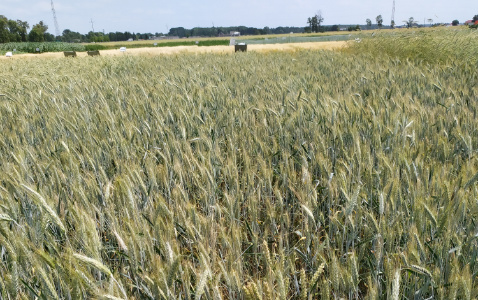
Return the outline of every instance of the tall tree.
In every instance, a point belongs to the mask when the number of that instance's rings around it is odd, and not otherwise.
[[[383,25],[383,19],[381,15],[379,15],[376,17],[376,21],[379,28],[381,28]]]
[[[53,42],[57,39],[56,38],[53,34],[46,32],[44,34],[44,41],[47,42]]]
[[[15,42],[26,41],[27,30],[29,27],[28,23],[20,20],[10,20],[4,16],[0,14],[0,43]]]
[[[311,33],[312,32],[320,32],[321,30],[321,23],[322,23],[324,19],[322,15],[322,12],[319,10],[313,17],[309,17],[307,22],[309,25]]]
[[[20,28],[18,28],[18,25],[16,21],[12,20],[8,20],[8,28],[10,35],[9,41],[12,42],[20,42],[21,40],[20,32]]]
[[[41,42],[45,41],[45,34],[48,29],[48,26],[41,21],[37,24],[35,24],[29,34],[28,38],[30,42]]]
[[[410,28],[414,26],[415,22],[414,18],[412,17],[410,17],[408,21],[402,21],[406,23],[407,28]]]
[[[62,41],[67,42],[81,42],[86,40],[84,36],[78,32],[74,32],[68,29],[65,29],[62,34]]]
[[[315,16],[317,21],[317,31],[320,32],[321,32],[321,24],[323,23],[324,19],[322,15],[322,13],[320,9],[316,14]]]
[[[30,27],[28,23],[29,22],[18,20],[17,21],[17,27],[19,31],[20,37],[22,42],[26,42],[27,40],[27,31]]]
[[[372,25],[372,21],[371,20],[367,18],[366,20],[366,24],[369,29],[370,29]]]
[[[9,42],[10,34],[9,35],[8,24],[8,20],[5,16],[1,15],[0,16],[0,43],[4,43]]]

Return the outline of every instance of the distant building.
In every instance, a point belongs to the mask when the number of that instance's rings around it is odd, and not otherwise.
[[[473,20],[467,20],[467,22],[466,20],[464,24],[467,25],[472,25],[474,23]]]
[[[236,31],[230,31],[230,36],[240,36],[240,32]]]
[[[150,38],[153,40],[164,40],[168,39],[166,40],[175,39],[179,39],[179,36],[155,36]]]

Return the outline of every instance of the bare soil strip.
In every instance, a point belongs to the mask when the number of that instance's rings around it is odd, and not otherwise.
[[[120,52],[119,49],[115,50],[104,50],[100,51],[101,55],[106,56],[137,55],[148,55],[152,56],[159,55],[168,55],[182,53],[234,53],[234,46],[209,46],[205,47],[191,46],[177,46],[175,47],[142,48],[137,48],[129,49],[125,52]],[[333,50],[345,47],[347,42],[343,41],[334,41],[330,42],[321,42],[299,43],[278,44],[248,45],[248,51],[266,52],[271,51],[293,51],[301,49],[312,49],[317,50],[321,49],[328,50]],[[52,53],[32,54],[18,54],[11,57],[0,56],[0,59],[14,59],[27,58],[31,59],[42,58],[57,58],[64,57],[63,52],[50,52]],[[77,57],[86,57],[88,53],[84,52],[77,52]]]

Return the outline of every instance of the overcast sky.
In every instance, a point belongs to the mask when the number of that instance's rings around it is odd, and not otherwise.
[[[168,32],[167,28],[182,26],[186,28],[220,26],[236,26],[241,25],[253,27],[306,26],[307,18],[315,14],[319,9],[322,13],[325,25],[342,24],[365,24],[365,19],[370,18],[374,24],[376,16],[381,14],[385,25],[390,25],[393,0],[331,0],[327,1],[307,0],[237,0],[233,1],[205,0],[175,0],[171,1],[141,0],[53,0],[60,30],[68,29],[84,33],[92,30],[92,19],[95,31],[125,31],[145,33]],[[395,20],[397,25],[403,25],[403,20],[413,17],[420,23],[425,19],[432,19],[436,22],[448,22],[457,19],[461,22],[468,20],[478,13],[478,0],[396,0]],[[28,21],[31,26],[42,20],[49,26],[49,32],[55,34],[54,24],[51,9],[51,0],[0,0],[0,14],[10,19]]]

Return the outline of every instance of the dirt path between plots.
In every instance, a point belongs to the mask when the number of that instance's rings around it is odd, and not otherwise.
[[[234,53],[234,46],[206,46],[202,47],[194,46],[177,46],[175,47],[142,48],[137,48],[127,49],[126,52],[120,52],[119,49],[111,50],[101,50],[100,53],[103,56],[136,55],[152,55],[150,56],[166,54],[191,53]],[[320,50],[318,49],[333,50],[345,47],[346,43],[345,41],[335,41],[333,42],[318,42],[300,43],[278,44],[248,45],[248,51],[266,52],[271,51],[292,51],[300,49],[309,49]],[[0,59],[40,58],[55,58],[64,57],[63,52],[49,52],[51,53],[33,54],[18,54],[11,57],[0,56]],[[88,53],[84,52],[77,52],[77,57],[86,57]]]

